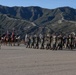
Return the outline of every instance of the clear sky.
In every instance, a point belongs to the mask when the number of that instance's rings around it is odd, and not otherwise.
[[[72,7],[76,9],[76,0],[0,0],[0,5],[8,6],[12,7],[10,6],[25,6],[23,7],[30,6],[39,6],[45,8],[53,9],[54,8],[66,6]]]

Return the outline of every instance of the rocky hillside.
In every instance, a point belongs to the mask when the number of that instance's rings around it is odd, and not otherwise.
[[[16,7],[18,6],[13,7],[9,7],[0,5],[0,32],[2,29],[2,33],[5,33],[8,29],[10,33],[14,27],[16,34],[18,34],[22,36],[22,39],[26,33],[31,34],[38,34],[43,33],[41,34],[48,33],[61,33],[59,32],[67,33],[74,32],[72,31],[76,32],[76,9],[75,9],[68,7],[62,7],[54,9],[47,9],[36,6],[24,7]]]

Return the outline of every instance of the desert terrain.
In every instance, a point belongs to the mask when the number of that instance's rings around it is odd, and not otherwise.
[[[23,45],[19,46],[1,46],[0,53],[0,75],[76,75],[76,52],[74,49],[73,51],[69,50],[60,50],[56,51],[48,50],[33,49],[27,48]]]

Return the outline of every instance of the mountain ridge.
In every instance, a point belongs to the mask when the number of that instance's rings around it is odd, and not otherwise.
[[[20,7],[16,6],[12,7],[4,6],[0,5],[0,26],[2,26],[3,30],[1,28],[0,31],[1,29],[4,34],[7,30],[11,31],[13,27],[14,28],[16,29],[16,34],[20,34],[22,37],[22,38],[24,37],[26,33],[31,34],[38,34],[43,33],[41,34],[50,33],[61,33],[59,32],[67,33],[74,32],[72,31],[76,32],[76,9],[69,7],[61,7],[54,9],[49,9],[43,8],[36,6],[22,7],[22,6]]]

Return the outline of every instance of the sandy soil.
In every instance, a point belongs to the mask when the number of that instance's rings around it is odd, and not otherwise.
[[[13,47],[9,46],[2,46],[2,49],[0,51],[0,75],[76,75],[76,51],[65,50],[63,51],[58,50],[58,51],[47,50],[31,49],[26,48],[23,46],[18,47],[18,46]]]

